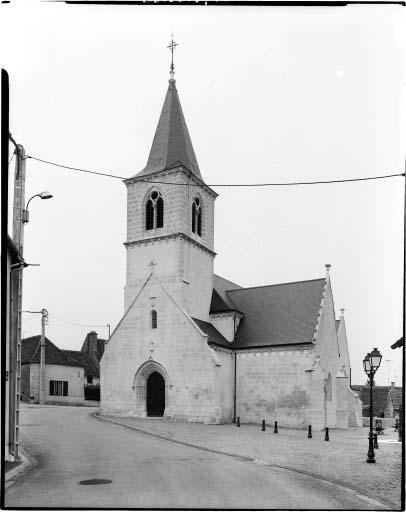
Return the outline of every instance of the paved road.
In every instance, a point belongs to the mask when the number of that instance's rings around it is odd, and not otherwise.
[[[352,491],[319,479],[281,469],[269,467],[177,444],[95,419],[90,415],[95,409],[76,407],[50,407],[33,406],[23,408],[22,415],[21,436],[23,444],[38,461],[37,466],[6,490],[6,506],[30,507],[163,508],[226,508],[259,509],[263,508],[316,509],[377,509],[377,503]],[[80,485],[79,481],[96,478],[113,480],[111,484],[97,485]]]

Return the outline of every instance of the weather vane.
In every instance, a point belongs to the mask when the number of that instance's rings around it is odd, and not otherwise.
[[[171,50],[171,64],[170,69],[172,78],[173,78],[174,70],[174,63],[173,58],[174,50],[178,44],[173,39],[173,33],[172,35],[171,42],[168,46],[167,48]]]

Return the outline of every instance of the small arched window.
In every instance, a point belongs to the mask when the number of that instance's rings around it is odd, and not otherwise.
[[[149,196],[146,202],[146,220],[145,229],[150,230],[155,228],[159,228],[163,227],[164,217],[164,202],[161,193],[156,191],[152,191]]]
[[[152,329],[156,329],[157,327],[157,312],[154,310],[152,310],[151,313],[151,327]]]
[[[192,233],[197,233],[200,237],[202,234],[202,211],[200,198],[196,197],[193,202],[192,207]]]

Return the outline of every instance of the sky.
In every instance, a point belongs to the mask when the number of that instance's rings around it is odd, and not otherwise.
[[[175,54],[177,88],[203,178],[209,184],[280,182],[364,177],[405,172],[405,12],[401,7],[388,5],[337,7],[93,6],[20,2],[0,5],[0,63],[10,74],[10,131],[30,156],[129,178],[145,166],[168,84],[170,59],[169,44],[172,32],[178,45]],[[212,187],[219,193],[215,209],[215,273],[246,287],[325,277],[325,263],[332,264],[331,275],[336,314],[344,307],[354,385],[367,381],[361,365],[365,354],[377,346],[384,355],[376,384],[401,383],[401,351],[389,348],[402,334],[403,224],[404,180],[400,177],[387,180],[298,187],[234,188]],[[79,350],[87,333],[94,328],[103,339],[108,335],[107,323],[113,329],[123,314],[123,290],[125,278],[126,189],[121,180],[69,171],[28,159],[26,174],[26,199],[46,189],[55,196],[45,202],[36,197],[30,204],[30,222],[25,226],[25,261],[41,264],[24,270],[23,310],[47,309],[50,315],[45,335],[61,348]],[[40,335],[40,315],[23,313],[23,336]]]

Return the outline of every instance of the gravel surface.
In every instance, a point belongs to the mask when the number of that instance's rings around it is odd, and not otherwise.
[[[368,446],[368,428],[351,428],[347,430],[330,429],[330,441],[324,441],[324,432],[313,432],[313,439],[308,439],[306,430],[279,428],[278,434],[273,434],[273,426],[267,426],[266,432],[261,432],[261,425],[243,425],[239,428],[234,425],[206,425],[202,424],[170,421],[164,419],[111,417],[110,419],[121,424],[179,441],[211,449],[254,458],[264,462],[293,468],[341,481],[345,484],[357,486],[369,495],[378,499],[386,499],[396,508],[400,508],[401,482],[401,443],[397,443],[398,436],[391,427],[378,437],[379,447],[376,451],[376,464],[366,464]]]

